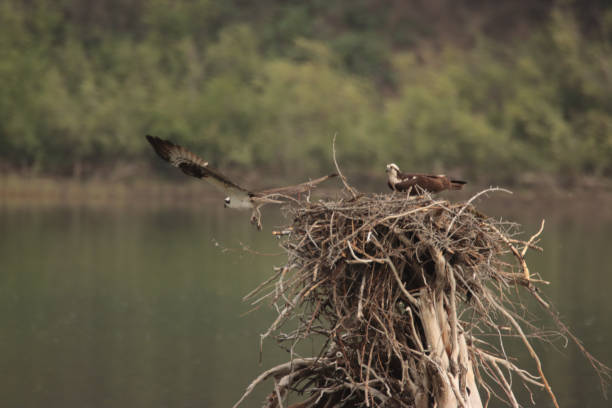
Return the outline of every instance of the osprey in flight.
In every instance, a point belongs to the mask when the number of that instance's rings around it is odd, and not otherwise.
[[[171,142],[149,135],[145,136],[159,156],[175,167],[180,168],[185,174],[208,181],[227,195],[224,206],[228,208],[252,210],[251,222],[257,225],[257,228],[261,230],[261,215],[259,208],[263,205],[269,203],[281,204],[283,198],[302,193],[308,192],[322,182],[338,175],[332,174],[310,181],[295,185],[253,192],[242,187],[232,181],[218,171],[208,166],[208,162],[184,148]]]
[[[431,193],[436,193],[445,190],[461,190],[466,183],[465,181],[451,179],[444,175],[432,175],[416,173],[403,173],[396,164],[392,163],[386,165],[386,171],[388,179],[388,186],[395,191],[409,191],[410,196],[419,194],[418,188]]]

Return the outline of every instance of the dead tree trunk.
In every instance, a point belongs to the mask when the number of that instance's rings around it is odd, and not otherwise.
[[[457,407],[474,408],[483,407],[475,381],[473,363],[468,351],[463,331],[454,329],[453,321],[458,320],[446,303],[446,297],[443,293],[422,289],[419,298],[420,313],[423,326],[423,338],[428,346],[427,351],[429,358],[421,361],[421,372],[428,374],[421,377],[423,382],[419,385],[415,400],[415,408],[427,408],[431,406],[429,395],[434,395],[433,399],[440,408],[453,408]]]

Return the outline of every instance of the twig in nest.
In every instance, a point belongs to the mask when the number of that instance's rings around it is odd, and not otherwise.
[[[456,220],[473,201],[480,196],[487,193],[499,191],[511,194],[513,193],[509,190],[497,187],[491,187],[478,193],[473,196],[463,205],[461,209],[453,218],[447,228],[446,233],[448,235]]]
[[[354,199],[358,197],[356,190],[347,183],[347,179],[346,178],[341,171],[336,158],[336,152],[335,145],[337,134],[336,132],[333,137],[332,146],[333,160],[338,174],[344,185],[345,189],[351,193],[353,198]]]
[[[363,295],[365,287],[366,279],[366,275],[364,274],[363,273],[361,285],[360,287],[359,298],[357,313],[357,318],[360,320],[364,319],[363,318]]]
[[[498,304],[494,301],[491,301],[491,303],[499,312],[505,316],[515,329],[518,333],[525,346],[529,352],[536,364],[537,369],[539,373],[540,377],[556,408],[559,408],[556,398],[544,373],[542,367],[540,360],[537,354],[531,345],[529,341],[525,335],[522,328],[518,323],[514,317],[503,307]]]
[[[498,228],[491,224],[487,226],[496,233],[497,233],[500,238],[506,243],[511,251],[515,256],[520,263],[522,269],[524,274],[525,279],[529,281],[530,279],[530,273],[527,265],[525,261],[523,256],[519,253],[515,246],[509,241],[505,234],[501,233]]]
[[[520,256],[524,257],[527,251],[531,246],[534,241],[542,232],[544,228],[545,224],[545,220],[543,219],[541,223],[540,229],[526,242]]]
[[[326,360],[312,357],[314,358],[305,358],[293,359],[292,361],[278,365],[260,374],[247,388],[245,392],[237,403],[232,407],[236,408],[243,402],[246,397],[248,397],[257,385],[272,376],[277,377],[283,376],[300,367],[311,366],[319,364],[324,364]]]

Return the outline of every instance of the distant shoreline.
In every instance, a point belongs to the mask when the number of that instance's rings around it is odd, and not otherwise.
[[[0,176],[0,209],[30,209],[75,207],[136,210],[159,208],[214,211],[223,209],[223,193],[197,179],[181,178],[166,180],[156,178],[112,181],[96,179],[82,180],[71,178],[51,178],[10,174]],[[503,192],[491,192],[480,197],[472,203],[481,211],[490,216],[518,222],[523,225],[530,225],[534,228],[544,219],[557,223],[562,219],[579,221],[586,224],[595,224],[612,221],[612,189],[592,187],[567,189],[558,185],[532,185],[511,187],[500,184],[500,187],[513,191],[511,195]],[[441,193],[438,197],[454,201],[465,201],[490,186],[479,182],[471,182],[465,190]],[[388,193],[386,186],[380,186],[376,177],[354,178],[364,182],[356,187],[363,193]],[[323,186],[314,192],[313,199],[317,200],[324,197],[335,197],[342,192],[341,183]]]
[[[0,176],[0,203],[26,204],[30,205],[41,204],[68,204],[127,205],[132,203],[145,204],[154,199],[156,203],[177,204],[219,198],[223,195],[213,189],[209,190],[203,189],[198,180],[188,180],[178,183],[154,179],[109,181],[99,179],[81,180],[70,178],[26,176],[11,174]]]
[[[183,201],[196,201],[201,202],[218,200],[224,195],[211,186],[205,185],[199,180],[185,177],[165,180],[156,177],[141,179],[131,177],[121,180],[107,180],[96,178],[82,180],[69,177],[48,177],[10,173],[0,175],[0,202],[45,203],[83,203],[113,204],[122,203],[142,203],[154,199],[158,202],[179,204]],[[594,201],[612,203],[612,180],[588,178],[586,182],[578,182],[569,187],[553,182],[551,178],[543,178],[541,183],[530,182],[517,185],[495,185],[512,191],[514,198],[524,202],[541,199],[560,199],[578,197],[580,201]],[[379,183],[377,179],[382,177],[367,176],[351,178],[348,182],[354,182],[360,191],[378,193],[387,192],[386,186]],[[445,198],[457,197],[459,201],[468,198],[474,194],[491,186],[478,181],[469,182],[465,191],[446,193]],[[320,195],[333,194],[342,188],[341,184],[330,183],[317,189]],[[269,186],[257,187],[271,187],[279,183],[271,182]],[[504,193],[493,193],[492,197]]]

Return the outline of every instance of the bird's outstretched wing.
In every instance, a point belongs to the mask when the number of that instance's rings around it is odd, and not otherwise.
[[[315,188],[319,184],[331,178],[338,176],[337,172],[309,181],[299,184],[295,185],[276,188],[259,191],[253,194],[260,196],[267,196],[265,197],[288,195],[294,195],[307,192]]]
[[[185,174],[208,181],[216,187],[229,195],[238,191],[245,193],[249,193],[249,191],[236,184],[218,171],[208,166],[208,162],[186,149],[173,143],[151,135],[145,135],[148,141],[160,157],[168,162],[175,167],[180,168]]]

